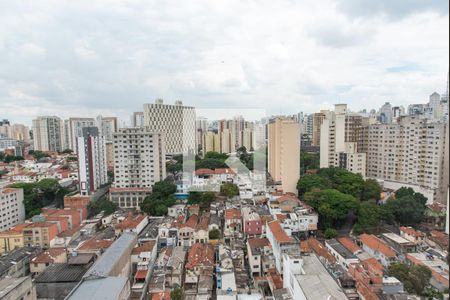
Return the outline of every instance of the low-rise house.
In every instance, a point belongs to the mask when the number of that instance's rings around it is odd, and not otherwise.
[[[30,247],[26,246],[12,250],[8,253],[0,257],[0,278],[9,277],[21,277],[26,276],[30,274],[30,264],[31,260],[42,252],[42,249],[35,247]]]
[[[242,230],[242,219],[241,212],[239,209],[235,208],[230,208],[232,209],[226,209],[224,213],[225,224],[224,225],[224,236],[229,239],[233,238],[235,234],[240,233]]]
[[[155,261],[157,256],[157,252],[156,241],[149,241],[144,243],[143,244],[132,249],[131,256],[131,262],[136,264],[143,261],[147,262],[152,265]]]
[[[35,274],[43,272],[48,266],[57,263],[67,263],[67,253],[65,248],[51,248],[46,250],[31,260],[30,269],[31,273]]]
[[[189,250],[185,267],[185,280],[184,285],[186,291],[190,291],[194,294],[197,294],[200,283],[202,283],[202,279],[201,276],[208,275],[212,276],[215,262],[214,259],[214,249],[210,244],[195,243]]]
[[[95,237],[92,238],[82,242],[75,250],[78,253],[88,253],[95,254],[100,257],[102,253],[113,244],[114,240],[104,239],[98,239]]]
[[[0,299],[5,300],[14,300],[18,299],[25,300],[32,300],[36,299],[36,292],[32,282],[31,276],[25,276],[27,277],[11,278],[4,278],[0,280]]]
[[[124,232],[131,232],[137,234],[141,233],[141,231],[145,228],[148,223],[148,219],[147,216],[141,214],[133,215],[130,213],[123,221],[116,225],[115,224],[115,229],[116,235],[119,235]]]
[[[35,246],[45,248],[49,248],[54,246],[58,232],[58,225],[55,223],[45,221],[43,222],[36,222],[28,224],[23,230],[24,240],[24,245],[29,246]]]
[[[184,282],[183,281],[184,270],[186,258],[186,251],[181,247],[174,247],[171,252],[172,252],[167,262],[166,266],[167,270],[166,275],[166,283],[167,287],[172,288],[176,286],[182,286]]]
[[[359,293],[364,294],[379,294],[383,287],[383,267],[375,258],[371,258],[357,263],[350,264],[348,270],[349,274],[357,281],[357,289]]]
[[[21,223],[5,231],[0,232],[0,254],[11,251],[12,250],[23,247],[24,245],[24,240],[23,229],[27,227],[29,225],[26,223]]]
[[[213,213],[215,214],[210,214],[209,222],[208,226],[208,230],[210,231],[214,229],[219,230],[221,230],[221,221],[220,217],[217,214]]]
[[[400,236],[416,244],[420,244],[424,241],[425,235],[423,232],[413,229],[415,228],[409,227],[400,227]]]
[[[247,243],[248,263],[251,273],[252,277],[261,276],[263,275],[263,259],[265,255],[270,255],[271,251],[271,246],[269,240],[266,238],[248,238]]]
[[[184,224],[180,225],[179,232],[178,240],[178,244],[179,246],[188,247],[192,246],[195,242],[194,233],[195,233],[198,221],[198,217],[196,214],[192,214]]]
[[[180,215],[184,215],[186,211],[186,205],[184,204],[176,204],[168,208],[168,216],[175,218],[176,218]]]
[[[204,213],[201,217],[197,225],[196,226],[193,236],[194,241],[197,243],[208,243],[209,239],[209,232],[208,228],[209,222],[209,214]]]
[[[421,265],[426,267],[430,269],[432,274],[432,278],[430,280],[431,285],[438,289],[438,290],[443,291],[449,287],[449,265],[444,261],[428,253],[424,252],[418,253],[407,253],[406,257],[408,261],[415,265]]]
[[[383,233],[381,236],[384,241],[390,246],[398,253],[403,254],[410,252],[415,252],[416,250],[416,245],[415,243],[400,236],[394,233]]]
[[[393,262],[397,261],[397,256],[395,251],[379,238],[373,235],[363,234],[359,236],[360,243],[362,243],[362,247],[364,251],[365,251],[370,255],[380,261],[383,266],[387,267]]]
[[[268,223],[266,230],[266,235],[272,247],[273,253],[275,258],[276,268],[281,275],[282,271],[282,255],[289,252],[294,251],[298,251],[299,245],[292,237],[288,236],[282,227],[280,220],[275,220]]]
[[[337,263],[341,265],[345,270],[348,270],[349,265],[353,263],[357,263],[360,261],[359,260],[354,254],[341,244],[338,240],[334,239],[330,239],[325,241],[325,244],[327,248],[330,252],[336,259]]]
[[[243,207],[241,211],[242,211],[243,231],[245,235],[252,236],[258,236],[262,234],[264,225],[258,213],[254,211],[249,207]]]

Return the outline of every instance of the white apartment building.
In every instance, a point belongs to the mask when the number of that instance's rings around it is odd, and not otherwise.
[[[63,143],[64,149],[72,149],[76,154],[77,148],[77,138],[83,136],[83,128],[88,127],[92,127],[96,126],[95,118],[81,118],[75,117],[77,118],[70,118],[64,121],[64,131],[63,129],[64,134]]]
[[[163,100],[159,99],[152,104],[144,104],[144,126],[148,128],[151,132],[159,132],[164,134],[165,138],[166,153],[169,155],[180,154],[184,152],[193,151],[195,154],[197,150],[196,137],[196,117],[194,107],[183,106],[182,101],[176,101],[174,105],[163,104]]]
[[[99,136],[100,136],[104,137],[106,142],[112,142],[114,133],[117,132],[118,126],[118,121],[116,117],[104,117],[100,115],[95,119],[97,128],[98,126],[99,132]]]
[[[63,125],[60,118],[55,116],[40,116],[33,120],[32,123],[33,132],[34,150],[47,151],[62,151],[62,145]]]
[[[144,128],[123,128],[114,134],[113,142],[114,160],[114,187],[119,188],[151,188],[154,183],[165,179],[166,175],[165,166],[165,149],[164,134],[152,132]]]
[[[354,173],[358,173],[365,177],[366,169],[366,158],[364,153],[358,149],[363,140],[363,128],[368,125],[368,118],[361,115],[347,112],[347,104],[335,104],[335,111],[321,111],[325,116],[322,121],[320,132],[320,168],[337,167],[344,168]]]
[[[407,184],[428,197],[430,202],[436,200],[442,202],[440,188],[444,174],[444,163],[445,153],[446,125],[439,122],[435,122],[416,116],[406,116],[400,118],[397,124],[375,124],[369,126],[368,133],[367,176],[384,182],[385,187]],[[429,193],[422,191],[428,189]]]
[[[23,189],[9,188],[0,188],[0,207],[1,211],[0,218],[0,231],[6,230],[20,223],[23,223],[25,219],[25,211],[23,203],[24,197],[23,193]]]
[[[78,169],[79,189],[81,195],[89,195],[108,181],[107,174],[106,147],[105,138],[98,135],[98,127],[85,127],[83,130],[83,137],[77,137]]]

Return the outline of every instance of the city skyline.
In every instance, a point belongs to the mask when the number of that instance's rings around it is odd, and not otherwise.
[[[311,113],[338,103],[347,103],[352,110],[358,111],[368,106],[377,109],[385,102],[406,106],[410,103],[426,103],[430,94],[435,91],[441,94],[445,92],[448,70],[448,1],[413,1],[400,7],[389,1],[361,4],[350,1],[325,1],[319,4],[291,3],[238,3],[214,4],[202,2],[176,5],[136,1],[125,3],[106,2],[58,4],[50,1],[24,5],[8,1],[1,5],[0,55],[6,60],[0,73],[0,117],[30,126],[33,118],[42,115],[56,115],[65,118],[79,116],[113,115],[128,123],[133,111],[141,111],[144,103],[151,103],[158,97],[170,103],[180,99],[186,105],[202,108],[217,108],[254,107],[255,103],[270,114],[293,114],[300,111]]]

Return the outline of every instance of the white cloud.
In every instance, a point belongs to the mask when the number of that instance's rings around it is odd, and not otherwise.
[[[8,0],[0,2],[0,56],[2,60],[0,71],[0,117],[30,124],[31,118],[39,114],[55,114],[64,117],[115,114],[128,121],[131,112],[142,109],[143,103],[162,97],[167,101],[182,100],[187,104],[202,107],[261,107],[272,113],[313,112],[337,102],[347,102],[352,110],[377,108],[387,101],[400,105],[416,102],[424,102],[433,91],[443,92],[448,68],[448,10],[443,11],[441,2],[413,1],[401,5],[386,1],[363,5],[354,1],[265,1],[160,1],[156,0],[102,1],[44,1],[24,3]]]

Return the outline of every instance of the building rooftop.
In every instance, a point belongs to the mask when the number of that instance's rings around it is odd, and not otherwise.
[[[0,299],[4,299],[3,297],[4,297],[10,293],[11,291],[15,289],[25,281],[29,279],[31,277],[27,276],[24,276],[26,277],[12,278],[8,277],[0,279]],[[31,286],[31,279],[30,281],[30,288]],[[10,298],[5,298],[5,299],[9,299]]]
[[[59,264],[53,264],[45,269],[44,271],[35,278],[36,283],[44,283],[67,282],[76,282],[80,281],[83,277],[87,270],[88,266],[79,265]]]
[[[270,245],[270,243],[268,239],[266,238],[249,238],[248,241],[247,241],[250,247],[251,253],[251,255],[259,255],[263,253],[264,246],[265,247],[269,247]]]
[[[341,237],[337,239],[344,247],[354,254],[360,252],[362,252],[362,249],[358,246],[348,237]]]
[[[128,278],[124,277],[104,277],[98,278],[85,280],[78,286],[68,295],[66,299],[74,300],[78,300],[116,299],[120,299],[121,292],[125,289],[128,282]]]
[[[154,248],[156,243],[156,240],[152,240],[144,243],[140,246],[136,247],[132,249],[132,255],[138,255],[143,252],[149,252],[153,251]]]
[[[270,222],[269,221],[268,226],[274,237],[277,241],[279,243],[290,243],[294,241],[291,237],[288,236],[286,232],[282,228],[279,220],[275,220],[275,221]]]
[[[363,234],[359,236],[360,241],[368,247],[372,249],[377,250],[387,257],[395,257],[396,255],[394,250],[383,242],[383,241],[376,237],[377,236],[367,234]]]
[[[134,246],[136,239],[136,234],[128,232],[125,232],[114,242],[94,264],[89,270],[86,274],[85,277],[92,275],[97,276],[99,275],[108,276],[113,269],[118,258],[122,257],[129,248]]]
[[[414,244],[410,241],[394,233],[383,233],[382,236],[392,241],[397,244],[402,245],[410,245]]]
[[[356,256],[339,242],[338,240],[334,239],[329,239],[331,240],[326,240],[326,244],[327,244],[332,248],[340,255],[344,258],[347,259],[356,259]]]
[[[40,248],[32,247],[21,247],[23,248],[18,248],[13,250],[7,254],[3,256],[0,257],[0,277],[5,272],[6,272],[13,266],[24,259],[30,259],[30,260],[36,256],[42,251]]]
[[[50,248],[46,250],[40,254],[36,257],[32,259],[32,263],[53,263],[57,257],[63,255],[66,251],[66,249],[61,247],[62,248]]]
[[[303,269],[305,274],[300,275],[296,275],[297,280],[303,291],[303,292],[308,300],[323,299],[347,300],[346,295],[342,291],[336,282],[329,274],[319,260],[314,254],[309,256],[303,256]]]

